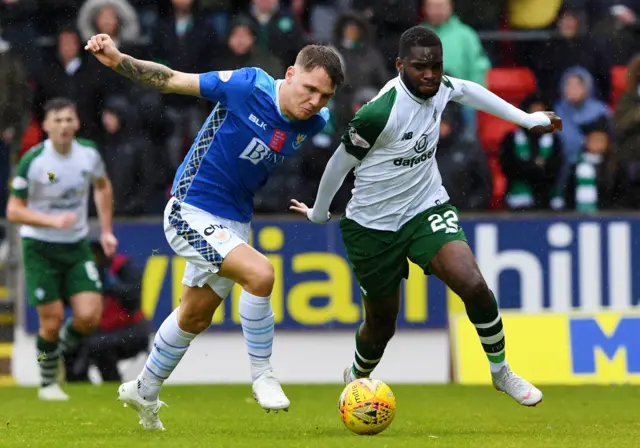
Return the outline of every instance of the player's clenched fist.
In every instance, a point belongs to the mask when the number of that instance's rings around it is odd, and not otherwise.
[[[66,212],[55,216],[52,219],[52,223],[54,228],[61,229],[71,229],[77,220],[77,214],[70,212]]]
[[[116,48],[115,44],[109,35],[105,34],[99,34],[91,37],[87,42],[85,49],[90,52],[103,64],[112,68],[117,66],[121,61],[123,56],[121,52]]]

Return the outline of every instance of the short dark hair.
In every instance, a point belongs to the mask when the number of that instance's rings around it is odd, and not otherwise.
[[[46,117],[49,112],[62,110],[63,109],[70,108],[74,110],[78,110],[76,104],[71,99],[61,97],[57,97],[49,100],[45,103],[43,107],[44,117]]]
[[[318,67],[323,68],[327,73],[336,88],[341,86],[344,81],[344,74],[342,64],[338,55],[334,50],[326,46],[312,44],[305,46],[298,54],[295,63],[301,67],[306,71],[310,71]]]
[[[424,47],[431,47],[435,46],[442,47],[442,42],[436,33],[432,30],[420,25],[418,25],[406,30],[401,36],[399,44],[399,57],[403,59],[410,54],[412,48],[417,46]]]

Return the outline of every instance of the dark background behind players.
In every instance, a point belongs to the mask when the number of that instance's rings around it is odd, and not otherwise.
[[[334,44],[345,61],[349,81],[330,105],[333,119],[321,138],[308,141],[298,155],[269,184],[270,195],[256,201],[260,213],[284,213],[283,203],[269,198],[296,195],[303,184],[319,182],[320,171],[313,166],[322,165],[335,147],[333,139],[353,115],[352,106],[365,89],[377,89],[394,74],[393,65],[399,33],[419,22],[435,29],[450,47],[456,48],[479,41],[473,65],[464,58],[447,57],[453,76],[472,77],[503,95],[515,94],[510,100],[518,104],[529,90],[524,80],[497,80],[494,68],[529,67],[548,103],[563,99],[564,92],[559,88],[565,71],[579,68],[588,80],[589,110],[596,100],[599,110],[609,115],[628,83],[621,110],[634,110],[637,76],[625,83],[624,67],[640,49],[640,3],[636,0],[405,0],[114,0],[1,0],[0,5],[0,153],[0,185],[8,184],[7,159],[13,163],[28,148],[45,138],[39,124],[42,103],[53,96],[68,96],[78,102],[82,123],[81,136],[99,141],[107,164],[126,167],[116,207],[117,216],[161,215],[174,170],[189,147],[200,121],[213,105],[204,100],[162,96],[141,88],[100,66],[79,47],[89,34],[98,31],[110,33],[128,54],[170,64],[173,68],[191,71],[226,70],[245,65],[259,66],[278,78],[301,46],[314,41]],[[484,151],[475,155],[488,160],[493,186],[474,209],[504,209],[505,182],[495,147],[510,131],[484,123],[482,116],[463,109],[464,139],[478,143]],[[632,114],[620,112],[613,116],[610,132],[615,177],[632,190],[638,176],[628,162],[636,160]],[[590,116],[572,126],[572,117],[568,116],[566,130],[560,135],[566,160],[559,183],[562,189],[586,138],[579,126],[593,120]],[[104,126],[104,118],[113,113],[114,95],[128,102],[126,128],[111,134]],[[610,206],[638,207],[628,198],[613,197]],[[340,213],[347,201],[338,199],[333,210]],[[448,160],[439,154],[444,171]],[[0,187],[0,204],[7,192]],[[365,71],[358,60],[368,63]],[[583,107],[579,98],[576,109]]]

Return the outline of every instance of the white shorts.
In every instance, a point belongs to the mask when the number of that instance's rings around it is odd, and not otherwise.
[[[186,259],[187,263],[183,277],[182,284],[192,287],[201,287],[207,284],[223,299],[228,295],[234,283],[231,279],[216,275],[223,260],[235,247],[248,242],[250,233],[250,224],[230,220],[213,215],[196,207],[181,202],[172,197],[166,206],[164,216],[164,230],[167,241],[177,255]]]

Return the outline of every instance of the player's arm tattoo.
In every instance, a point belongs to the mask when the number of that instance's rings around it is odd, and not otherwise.
[[[122,60],[113,70],[144,86],[159,90],[163,90],[168,86],[169,82],[173,75],[173,71],[169,68],[160,64],[148,61],[141,61],[127,55]]]

